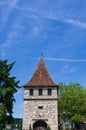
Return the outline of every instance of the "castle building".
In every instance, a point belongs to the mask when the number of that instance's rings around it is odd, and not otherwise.
[[[49,74],[44,62],[43,58],[41,58],[37,67],[31,79],[28,83],[24,85],[24,108],[23,125],[23,130],[28,130],[30,127],[31,125],[32,130],[46,130],[49,126],[51,129],[52,130],[58,130],[58,104],[57,97],[58,85],[56,85]]]

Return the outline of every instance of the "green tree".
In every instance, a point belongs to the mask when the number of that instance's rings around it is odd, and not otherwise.
[[[15,102],[14,93],[15,93],[19,90],[17,89],[20,88],[18,84],[19,82],[20,81],[16,81],[16,77],[12,77],[10,72],[12,68],[15,63],[16,62],[14,62],[10,64],[8,64],[8,60],[0,60],[0,124],[1,122],[5,123],[3,122],[8,121],[8,123],[11,123],[12,119],[12,115],[13,111],[12,108],[13,110],[13,103]]]
[[[84,88],[79,84],[74,83],[70,83],[67,85],[62,83],[58,84],[60,85],[59,96],[58,105],[59,103],[58,107],[59,105],[59,113],[61,117],[64,121],[67,120],[67,119],[72,121],[76,123],[74,124],[76,124],[80,123],[83,118],[86,117],[86,89]]]
[[[50,126],[48,124],[47,130],[51,130]]]

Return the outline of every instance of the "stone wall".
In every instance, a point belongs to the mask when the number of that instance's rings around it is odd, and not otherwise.
[[[46,87],[40,88],[42,87],[39,88],[35,87],[37,88],[33,87],[32,88],[28,87],[30,88],[25,88],[24,93],[24,99],[35,99],[33,98],[37,99],[40,98],[38,99],[43,98],[43,99],[50,98],[54,98],[52,99],[57,98],[57,87],[50,87],[49,88],[51,88],[52,92],[52,95],[48,96],[47,91],[48,89],[48,87]],[[34,95],[32,96],[30,96],[29,90],[32,89],[34,90]],[[42,89],[43,94],[41,95],[43,96],[39,96],[38,93],[39,89]]]
[[[33,129],[33,123],[38,120],[43,120],[48,124],[50,125],[51,129],[52,130],[58,130],[58,121],[57,114],[58,116],[57,110],[58,106],[57,108],[57,88],[53,88],[52,91],[52,95],[50,96],[47,95],[47,88],[43,88],[43,95],[41,96],[38,95],[38,90],[37,88],[35,89],[34,87],[34,95],[32,96],[29,95],[29,89],[25,89],[24,100],[24,111],[23,124],[23,128],[27,128],[28,129],[30,124],[31,124]]]

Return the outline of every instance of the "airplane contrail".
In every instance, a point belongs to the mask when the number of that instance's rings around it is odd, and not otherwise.
[[[60,58],[49,58],[43,57],[44,60],[55,61],[61,61],[74,62],[86,62],[86,59],[82,59],[76,60],[78,59],[72,59]],[[30,58],[33,59],[37,59],[37,60],[41,58]]]
[[[58,61],[62,61],[75,62],[86,62],[86,60],[84,59],[75,60],[77,59],[71,59],[59,58],[44,58],[45,60],[49,60]]]

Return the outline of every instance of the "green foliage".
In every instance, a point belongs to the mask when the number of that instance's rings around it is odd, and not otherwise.
[[[4,119],[6,114],[5,107],[4,105],[0,105],[0,120],[3,120],[3,117]]]
[[[13,106],[13,102],[15,102],[14,93],[15,93],[19,90],[17,89],[20,88],[18,84],[19,82],[20,81],[16,81],[16,77],[9,76],[11,75],[10,72],[15,62],[14,62],[10,64],[6,63],[9,61],[5,60],[0,60],[0,122],[3,122],[7,120],[9,124],[10,122],[11,124],[12,116],[13,110],[12,112]]]
[[[60,82],[60,87],[61,85],[59,92],[59,102],[58,100],[59,106],[58,104],[59,108],[59,113],[62,119],[65,120],[69,119],[70,120],[75,121],[73,122],[78,123],[80,122],[82,118],[86,116],[86,89],[85,89],[79,84],[71,83],[68,85],[61,83]]]
[[[30,123],[29,128],[29,130],[32,130],[31,125]]]
[[[14,130],[15,129],[22,130],[22,119],[18,118],[14,118],[12,124],[11,125],[11,129]]]
[[[51,130],[50,126],[48,124],[47,130]]]

